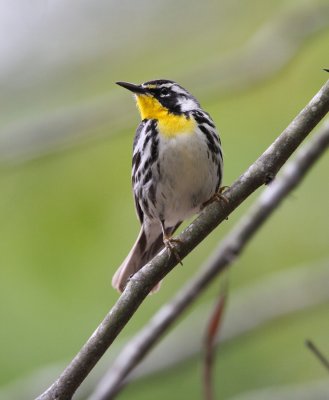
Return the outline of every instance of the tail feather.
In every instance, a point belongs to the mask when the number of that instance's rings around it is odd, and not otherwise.
[[[147,225],[147,230],[143,225],[140,231],[139,235],[133,247],[124,261],[113,276],[112,281],[112,286],[121,293],[124,290],[129,278],[133,275],[155,256],[164,246],[163,241],[163,237],[160,223]],[[160,286],[159,282],[152,291],[153,292],[157,291]]]

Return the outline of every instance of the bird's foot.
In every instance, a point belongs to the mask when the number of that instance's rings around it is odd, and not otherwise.
[[[230,186],[223,186],[218,189],[218,190],[211,198],[202,204],[202,209],[204,208],[215,201],[219,202],[223,201],[227,204],[229,204],[229,201],[227,197],[223,194],[229,187]]]
[[[164,244],[168,251],[175,256],[176,260],[182,265],[183,265],[182,261],[175,246],[175,244],[182,244],[182,242],[180,239],[176,239],[169,236],[164,236],[163,239]]]

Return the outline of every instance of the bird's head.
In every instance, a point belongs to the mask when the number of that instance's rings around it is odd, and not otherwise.
[[[135,94],[138,108],[142,119],[159,119],[163,116],[169,113],[179,115],[200,108],[198,101],[185,89],[183,88],[174,81],[161,79],[146,82],[140,85],[124,82],[115,82],[119,85],[129,90]]]

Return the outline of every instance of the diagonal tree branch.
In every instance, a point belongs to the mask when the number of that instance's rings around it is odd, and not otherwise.
[[[182,259],[190,252],[236,208],[252,193],[263,184],[272,180],[281,167],[305,138],[318,123],[329,112],[329,80],[326,83],[308,104],[289,125],[268,149],[252,164],[244,174],[239,177],[225,193],[229,203],[210,204],[191,225],[187,227],[179,237],[181,244],[177,245],[177,249]],[[84,380],[136,311],[153,287],[171,271],[177,263],[176,257],[164,250],[149,263],[132,277],[125,290],[93,334],[68,366],[48,390],[38,397],[38,400],[67,400],[71,399],[76,390]]]
[[[219,274],[230,265],[237,255],[241,253],[256,232],[271,215],[281,202],[301,181],[310,168],[329,146],[329,120],[311,141],[300,149],[295,160],[290,162],[283,168],[282,173],[261,195],[247,214],[243,216],[232,231],[227,236],[215,252],[202,268],[200,273],[188,282],[178,294],[158,311],[152,319],[125,347],[92,395],[89,400],[111,400],[122,389],[125,379],[132,370],[144,357],[185,310],[213,280],[215,276]]]

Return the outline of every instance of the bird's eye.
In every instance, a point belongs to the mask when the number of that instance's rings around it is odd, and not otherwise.
[[[164,87],[162,88],[161,88],[160,92],[160,96],[163,97],[167,96],[169,95],[169,91],[168,88]]]

